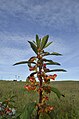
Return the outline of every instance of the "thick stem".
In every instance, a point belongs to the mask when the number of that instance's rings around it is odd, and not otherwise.
[[[40,63],[39,69],[39,73],[40,77],[38,77],[39,79],[39,90],[40,88],[39,95],[39,103],[43,102],[42,101],[42,84],[43,80],[42,82],[41,71],[42,67]],[[39,112],[40,108],[38,106],[37,112],[36,119],[39,119]],[[40,59],[39,58],[39,60],[40,60]]]
[[[39,103],[43,102],[42,101],[42,89],[41,91],[42,86],[42,82],[41,71],[42,67],[40,65],[39,69],[40,77],[40,82],[39,89],[40,87],[39,99]]]
[[[42,86],[42,82],[41,71],[41,67],[39,67],[39,75],[40,73],[39,82],[40,80],[39,89],[40,89],[39,96],[39,103],[43,102],[42,101],[42,89],[41,91]],[[40,108],[38,106],[37,113],[36,119],[39,119],[39,112]]]

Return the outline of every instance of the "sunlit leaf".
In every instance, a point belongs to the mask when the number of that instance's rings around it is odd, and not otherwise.
[[[48,62],[52,62],[52,60],[50,60],[43,58],[42,61]]]
[[[48,52],[44,52],[44,55],[43,56],[51,55],[62,56],[62,54],[55,52],[50,53]]]
[[[27,104],[24,109],[21,115],[20,114],[20,119],[30,119],[30,117],[36,105],[36,103],[34,102]]]
[[[56,94],[59,99],[62,95],[58,89],[53,87],[51,87],[51,91],[55,93]]]
[[[52,62],[54,61],[47,63],[45,64],[48,65],[60,65],[60,63],[56,62]]]
[[[47,35],[43,37],[41,43],[41,49],[43,49],[47,43],[49,36],[50,35]]]
[[[60,65],[60,63],[52,61],[53,60],[43,59],[43,61],[48,62],[50,62],[45,64],[47,65]]]
[[[18,62],[14,64],[13,65],[13,66],[21,64],[25,64],[28,63],[26,64],[30,63],[37,64],[35,62],[25,61],[20,61],[22,62]]]
[[[33,42],[29,41],[28,41],[33,51],[37,54],[37,48],[35,44]]]
[[[39,39],[39,37],[36,33],[36,40],[37,48],[41,47],[40,46],[41,39]]]
[[[51,43],[52,45],[52,42],[48,42],[45,46],[44,48],[48,47]]]

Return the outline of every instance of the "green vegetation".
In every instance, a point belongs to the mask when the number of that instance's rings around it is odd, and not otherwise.
[[[11,82],[9,81],[8,83],[3,81],[2,83],[1,81],[1,88],[0,92],[2,96],[1,102],[6,102],[1,104],[1,113],[2,117],[0,119],[9,119],[7,118],[6,118],[8,111],[9,113],[8,117],[9,116],[13,119],[13,118],[20,119],[76,119],[79,117],[78,112],[78,93],[76,96],[76,92],[79,90],[75,88],[73,88],[75,83],[71,82],[54,82],[54,81],[57,76],[57,74],[48,74],[46,73],[53,72],[66,72],[66,70],[58,68],[56,69],[50,69],[46,66],[51,65],[60,65],[60,63],[50,60],[44,57],[50,55],[61,56],[62,54],[55,52],[50,53],[44,50],[45,48],[49,46],[52,42],[48,42],[49,35],[44,36],[41,40],[38,36],[37,34],[36,36],[36,40],[31,42],[32,41],[28,41],[32,49],[35,53],[36,55],[31,57],[31,58],[26,61],[23,61],[15,63],[13,66],[21,64],[27,64],[30,72],[31,70],[32,72],[27,78],[26,82],[19,82],[15,81]],[[13,113],[9,107],[11,102],[14,102],[13,97],[16,96],[15,101],[15,105],[12,106],[15,108],[16,108],[18,116],[16,115],[12,115],[16,117],[11,117],[11,116]],[[8,100],[3,101],[6,96],[6,99]],[[64,98],[65,96],[66,94],[66,98]],[[70,87],[67,86],[69,85]],[[76,89],[75,91],[73,90]],[[4,108],[2,107],[5,106]],[[38,82],[37,80],[38,78]],[[51,81],[52,79],[52,83]],[[58,100],[57,98],[58,96]],[[12,98],[9,98],[10,97]]]
[[[54,93],[49,94],[50,101],[49,103],[54,106],[54,111],[51,112],[52,119],[79,119],[79,82],[77,81],[61,81],[59,82],[55,81],[57,82],[52,81],[54,82],[49,85],[52,85],[60,90],[65,96],[65,98],[63,97],[62,96],[59,100],[57,97]],[[18,113],[22,112],[23,108],[24,108],[24,106],[30,102],[36,101],[38,97],[35,91],[31,92],[30,90],[30,93],[25,91],[24,88],[24,84],[25,86],[26,82],[4,81],[0,81],[0,102],[4,100],[5,96],[6,98],[12,95],[16,95],[15,100],[15,105],[17,112]],[[34,113],[32,116],[33,119],[34,115],[33,117]]]
[[[51,105],[47,102],[49,102],[49,97],[51,92],[55,93],[60,100],[61,95],[62,96],[64,97],[64,96],[56,87],[52,86],[49,85],[51,80],[55,80],[55,79],[57,76],[57,74],[53,74],[51,73],[51,75],[46,73],[52,72],[66,72],[66,70],[58,68],[56,69],[50,69],[46,66],[51,65],[60,65],[60,63],[54,61],[46,58],[44,57],[50,55],[61,56],[62,54],[55,52],[50,52],[52,53],[45,51],[45,48],[49,46],[52,42],[48,42],[49,35],[44,36],[42,39],[36,34],[36,40],[34,41],[28,41],[32,49],[35,53],[37,55],[30,57],[30,59],[26,61],[21,61],[14,64],[13,66],[21,64],[27,64],[30,72],[32,71],[32,73],[30,73],[30,74],[27,78],[27,83],[24,87],[28,92],[32,91],[33,92],[34,90],[34,94],[36,90],[37,94],[38,100],[32,102],[26,105],[25,106],[23,111],[21,115],[20,114],[20,119],[30,119],[31,116],[33,111],[36,110],[36,112],[35,119],[40,119],[41,116],[45,117],[45,119],[47,118],[52,119],[51,116],[51,111],[55,110],[54,109],[53,105]],[[38,79],[38,83],[37,81]]]

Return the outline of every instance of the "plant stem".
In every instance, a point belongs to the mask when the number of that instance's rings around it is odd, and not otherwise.
[[[43,102],[42,101],[42,89],[41,91],[42,87],[42,81],[43,83],[42,79],[41,74],[42,67],[40,62],[39,71],[39,76],[40,74],[39,81],[39,90],[40,88],[39,95],[39,103]],[[39,119],[39,112],[40,108],[38,106],[37,112],[36,119]],[[40,59],[39,58],[39,60],[40,60]]]

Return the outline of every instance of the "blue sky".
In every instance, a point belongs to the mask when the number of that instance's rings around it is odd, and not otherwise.
[[[61,62],[61,66],[56,67],[59,68],[63,68],[67,70],[67,73],[58,73],[57,72],[58,76],[56,80],[66,80],[64,79],[71,80],[79,80],[79,0],[0,0],[0,79],[10,79],[8,80],[17,78],[19,80],[25,80],[26,78],[29,74],[30,73],[27,66],[25,65],[21,65],[13,67],[12,65],[18,61],[27,60],[32,56],[35,55],[32,51],[27,41],[30,40],[35,40],[35,35],[38,33],[39,37],[43,37],[45,35],[49,34],[49,41],[54,41],[48,49],[50,52],[55,51],[63,54],[63,56],[55,57],[48,57],[55,61]]]

